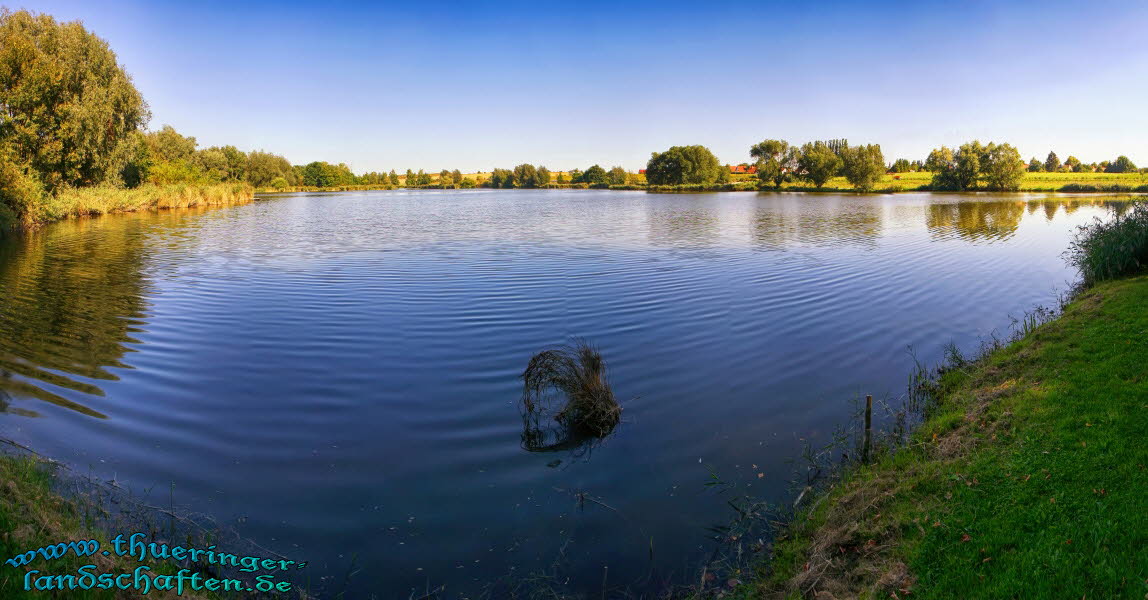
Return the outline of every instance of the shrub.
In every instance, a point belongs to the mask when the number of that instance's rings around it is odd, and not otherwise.
[[[528,449],[537,450],[555,446],[545,443],[547,428],[540,423],[549,418],[558,423],[560,431],[557,438],[559,445],[587,438],[602,437],[610,433],[619,422],[621,410],[606,378],[606,367],[600,353],[580,339],[574,345],[540,352],[533,356],[522,376],[524,387],[522,398],[522,411],[524,422],[523,442]],[[556,404],[556,396],[565,401]]]
[[[1148,266],[1148,202],[1136,202],[1125,214],[1116,214],[1112,220],[1104,221],[1098,219],[1091,224],[1080,227],[1068,251],[1068,261],[1080,271],[1083,285],[1087,287],[1098,282],[1134,274]]]

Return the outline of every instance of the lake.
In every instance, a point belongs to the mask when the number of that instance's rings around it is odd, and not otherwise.
[[[598,191],[467,190],[275,195],[239,207],[123,215],[61,223],[0,244],[0,433],[88,473],[211,516],[292,559],[309,561],[308,574],[321,591],[397,598],[445,585],[446,597],[475,595],[496,579],[547,572],[582,593],[625,584],[641,590],[692,579],[717,545],[710,527],[729,522],[732,511],[708,483],[717,475],[738,493],[777,503],[792,503],[795,464],[805,443],[822,444],[847,420],[857,397],[899,398],[915,360],[938,362],[948,341],[971,352],[989,335],[1008,336],[1011,319],[1038,305],[1052,305],[1076,275],[1061,258],[1076,226],[1107,213],[1111,199],[1040,194],[976,195],[686,194]],[[520,375],[535,352],[583,338],[600,349],[624,413],[616,432],[595,445],[533,451],[523,448]]]

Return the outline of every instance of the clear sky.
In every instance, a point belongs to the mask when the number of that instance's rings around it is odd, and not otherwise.
[[[652,151],[685,144],[707,144],[724,163],[746,162],[750,144],[769,137],[795,142],[844,137],[855,143],[880,142],[887,158],[923,159],[931,148],[974,139],[1013,142],[1026,159],[1055,150],[1062,160],[1071,154],[1089,163],[1125,154],[1148,166],[1148,2],[832,2],[521,2],[241,2],[187,1],[153,2],[0,0],[10,8],[26,8],[83,23],[109,42],[151,106],[153,129],[167,123],[207,144],[280,152],[296,164],[319,160],[348,163],[355,171],[410,169],[479,171],[529,162],[561,170],[593,164],[642,168]]]

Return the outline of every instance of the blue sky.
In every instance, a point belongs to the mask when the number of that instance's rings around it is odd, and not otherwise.
[[[642,168],[652,151],[683,144],[707,144],[723,162],[745,162],[750,144],[769,137],[796,142],[839,137],[881,144],[887,158],[923,158],[931,148],[974,139],[1012,142],[1026,159],[1053,150],[1091,163],[1124,154],[1148,166],[1148,2],[699,3],[670,1],[634,3],[314,2],[149,2],[0,0],[12,8],[26,8],[82,22],[109,42],[151,106],[153,129],[168,123],[206,145],[228,145],[279,152],[295,163],[323,160],[348,163],[355,171],[458,168],[468,172],[531,162],[559,170],[599,164]]]

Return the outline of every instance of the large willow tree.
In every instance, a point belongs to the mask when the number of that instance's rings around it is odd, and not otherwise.
[[[105,41],[87,31],[80,22],[60,23],[48,15],[0,10],[0,150],[39,180],[49,192],[66,185],[81,186],[99,183],[110,174],[117,174],[134,140],[132,134],[144,125],[149,115],[145,102]]]

